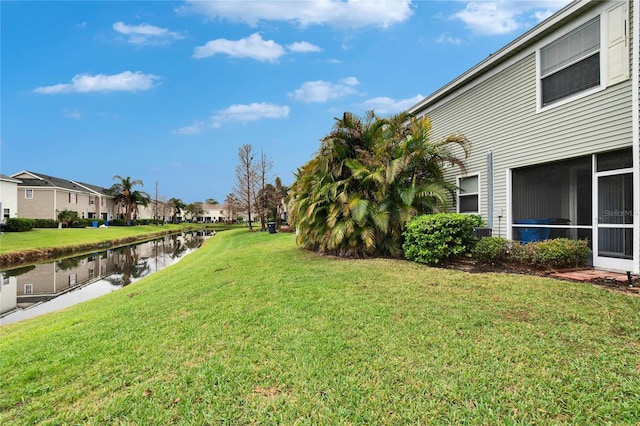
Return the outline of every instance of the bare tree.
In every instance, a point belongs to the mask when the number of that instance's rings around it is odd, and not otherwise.
[[[229,193],[225,199],[225,208],[227,212],[227,221],[230,222],[234,222],[235,220],[235,214],[237,210],[238,201],[234,193]]]
[[[253,231],[251,213],[253,205],[254,197],[256,191],[257,177],[254,161],[255,156],[252,145],[248,144],[244,144],[239,148],[238,153],[240,163],[236,167],[236,184],[234,188],[234,192],[241,208],[247,210],[249,229],[251,233]]]
[[[265,153],[261,151],[259,160],[256,166],[256,172],[258,180],[258,193],[264,196],[259,197],[254,192],[254,200],[257,200],[257,210],[260,217],[262,230],[266,230],[266,219],[270,205],[268,198],[266,196],[267,192],[266,188],[268,176],[273,168],[273,162],[267,158]]]
[[[164,225],[166,221],[166,219],[168,215],[168,206],[167,197],[163,195],[164,196],[160,196],[159,202],[160,204],[160,208],[161,224]]]

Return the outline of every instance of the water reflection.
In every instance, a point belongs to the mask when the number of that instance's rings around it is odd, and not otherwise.
[[[11,323],[67,307],[108,293],[128,285],[150,274],[173,264],[199,247],[204,240],[213,234],[211,230],[170,235],[160,239],[94,253],[0,272],[0,325]]]

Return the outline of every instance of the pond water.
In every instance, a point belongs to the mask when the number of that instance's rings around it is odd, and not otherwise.
[[[14,269],[0,271],[0,325],[12,323],[61,309],[110,293],[175,263],[198,248],[204,240],[215,234],[206,230],[171,235],[155,240],[92,253]]]

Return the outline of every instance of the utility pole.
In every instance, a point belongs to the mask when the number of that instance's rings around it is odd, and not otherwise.
[[[154,225],[156,225],[157,227],[158,221],[158,182],[156,179],[155,184],[155,198],[154,217]]]

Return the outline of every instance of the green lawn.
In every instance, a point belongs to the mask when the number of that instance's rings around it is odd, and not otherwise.
[[[37,228],[27,232],[6,232],[0,236],[0,253],[12,251],[20,251],[80,245],[102,242],[135,236],[143,236],[165,231],[179,231],[183,229],[200,229],[203,225],[185,223],[174,225],[170,224],[164,225],[145,225],[128,227],[112,226],[105,228],[71,228],[57,229]],[[226,225],[215,225],[223,228]]]
[[[232,424],[345,424],[623,424],[640,424],[640,299],[587,285],[519,275],[475,274],[431,268],[399,260],[345,260],[319,256],[296,248],[293,234],[237,231],[219,233],[200,249],[177,264],[112,294],[57,313],[0,327],[0,424]]]

